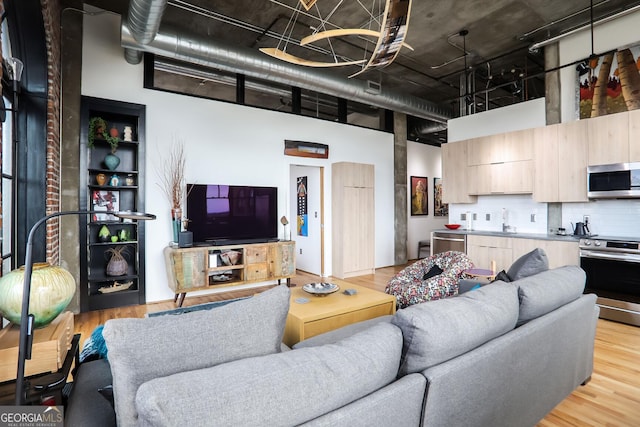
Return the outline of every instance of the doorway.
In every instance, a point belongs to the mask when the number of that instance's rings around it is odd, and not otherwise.
[[[292,240],[296,241],[296,268],[306,272],[324,277],[324,167],[290,165],[290,186],[289,217],[292,218],[289,231]]]

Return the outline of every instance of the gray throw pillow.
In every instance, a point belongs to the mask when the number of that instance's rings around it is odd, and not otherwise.
[[[114,401],[118,426],[136,426],[138,416],[135,406],[135,397],[140,385],[152,379],[187,371],[211,367],[234,360],[280,352],[280,347],[289,306],[290,290],[285,286],[277,286],[253,297],[210,310],[197,311],[180,315],[148,318],[113,319],[106,322],[103,333],[107,345],[113,380]]]
[[[520,305],[518,325],[548,313],[580,297],[585,289],[586,273],[579,266],[564,266],[513,282],[518,288]]]
[[[453,298],[449,298],[417,304],[398,311],[391,321],[403,331],[403,356],[399,371],[400,376],[418,372],[467,352],[515,328],[519,312],[517,288],[510,283],[496,282],[482,287],[472,292],[468,292]]]
[[[518,258],[511,266],[507,272],[508,277],[513,281],[515,281],[525,277],[528,277],[549,269],[548,259],[544,250],[540,248],[537,248],[532,251]]]
[[[140,414],[141,425],[158,427],[167,426],[291,426],[298,425],[349,404],[393,382],[396,377],[402,349],[402,332],[390,323],[382,323],[333,344],[300,349],[278,354],[239,360],[209,368],[156,379],[141,385],[136,397],[136,404]]]

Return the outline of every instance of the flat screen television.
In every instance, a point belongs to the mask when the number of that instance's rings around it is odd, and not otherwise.
[[[274,241],[278,241],[277,230],[278,225],[277,216],[277,187],[241,186],[231,185],[187,184],[187,210],[186,215],[190,222],[188,228],[193,234],[194,243],[216,245],[251,243]]]

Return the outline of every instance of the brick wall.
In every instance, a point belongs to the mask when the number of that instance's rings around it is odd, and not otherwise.
[[[46,210],[47,214],[60,210],[60,139],[61,135],[60,128],[61,81],[60,62],[60,53],[61,39],[60,28],[61,6],[59,0],[41,0],[42,10],[46,36],[48,93],[47,98],[47,149]],[[58,220],[52,220],[47,223],[47,261],[53,264],[59,264],[59,243],[60,229]]]

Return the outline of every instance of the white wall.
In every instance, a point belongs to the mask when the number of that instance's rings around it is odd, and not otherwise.
[[[544,126],[546,125],[545,106],[545,98],[540,98],[504,107],[457,118],[448,121],[447,137],[449,142],[459,141],[467,139]]]
[[[288,189],[290,164],[325,166],[325,200],[331,200],[331,162],[350,161],[374,164],[376,185],[375,199],[376,217],[376,268],[394,264],[394,241],[393,170],[393,135],[387,133],[315,119],[157,91],[143,89],[143,64],[134,66],[125,62],[120,44],[120,17],[107,14],[97,16],[84,16],[82,94],[146,105],[146,174],[145,210],[158,216],[158,220],[147,223],[146,258],[146,274],[147,302],[170,299],[174,296],[168,288],[162,251],[171,239],[170,215],[168,202],[157,185],[157,166],[177,138],[183,140],[186,146],[187,167],[186,178],[188,182],[241,184],[277,186],[279,190],[278,217],[289,214]],[[328,144],[330,148],[330,159],[312,159],[284,156],[284,139],[300,140]],[[328,275],[331,271],[331,203],[325,205],[325,259]]]
[[[628,45],[633,45],[640,42],[640,11],[594,27],[594,53],[599,54]],[[561,122],[567,122],[579,119],[577,79],[577,72],[575,66],[569,66],[562,69],[560,73],[561,89]],[[559,40],[560,65],[568,64],[574,61],[585,59],[591,54],[591,34],[588,26],[585,30]]]
[[[444,228],[444,224],[448,223],[448,217],[434,217],[434,195],[433,178],[442,178],[441,148],[409,141],[407,141],[407,210],[408,214],[407,233],[407,253],[408,259],[417,259],[417,245],[420,240],[429,240],[431,231]],[[410,176],[420,176],[428,178],[428,216],[410,216],[411,193]],[[423,251],[423,256],[427,256],[427,251]]]

